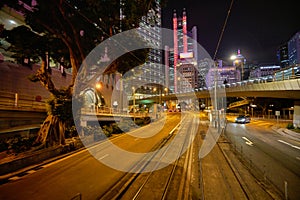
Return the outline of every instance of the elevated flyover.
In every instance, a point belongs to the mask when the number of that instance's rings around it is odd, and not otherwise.
[[[261,83],[257,84],[249,82],[243,85],[243,84],[226,88],[225,87],[226,95],[226,96],[231,97],[236,97],[240,96],[247,97],[259,97],[278,98],[299,99],[300,99],[300,79],[291,79],[289,80],[279,81],[273,82]]]
[[[300,79],[289,79],[291,80],[286,80],[273,82],[255,83],[252,81],[245,81],[237,83],[229,84],[223,84],[217,86],[217,92],[225,92],[226,97],[254,97],[277,98],[282,98],[300,100]],[[186,93],[169,94],[161,97],[163,101],[168,100],[176,100],[182,98],[196,97],[199,98],[209,98],[213,96],[214,92],[214,87],[209,88],[204,88],[206,89],[201,88],[197,91]],[[148,99],[158,98],[154,96]]]

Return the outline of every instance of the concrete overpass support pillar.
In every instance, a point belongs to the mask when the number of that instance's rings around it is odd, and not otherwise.
[[[294,104],[294,110],[293,123],[295,127],[300,127],[300,101],[295,101]]]

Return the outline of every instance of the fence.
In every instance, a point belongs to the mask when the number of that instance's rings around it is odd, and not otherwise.
[[[0,91],[0,107],[3,109],[15,109],[34,110],[45,110],[46,108],[46,104],[44,100],[43,101],[41,96],[33,96],[22,94],[14,93],[12,92]]]

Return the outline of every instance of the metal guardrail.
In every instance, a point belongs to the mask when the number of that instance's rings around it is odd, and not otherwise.
[[[151,113],[141,112],[134,112],[136,113],[126,111],[119,109],[108,107],[103,107],[105,106],[98,108],[82,108],[81,111],[82,114],[86,114],[88,115],[90,114],[95,115],[112,116],[137,117],[147,117],[151,115]]]
[[[0,91],[0,107],[4,109],[17,109],[36,110],[45,110],[46,108],[46,104],[44,100],[41,100],[40,96],[33,96],[15,93],[12,92]]]

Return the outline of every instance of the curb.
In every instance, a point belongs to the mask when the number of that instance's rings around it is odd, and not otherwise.
[[[28,154],[23,157],[18,158],[5,163],[0,164],[0,184],[5,183],[7,179],[18,174],[25,172],[33,168],[40,166],[69,155],[77,151],[81,150],[83,146],[80,141],[76,140],[72,140],[69,144],[62,146],[53,147],[45,149],[40,150],[33,153]]]
[[[279,134],[283,136],[285,136],[293,140],[295,140],[299,142],[300,142],[300,134],[296,133],[285,128],[279,128],[275,126],[271,126],[273,127],[271,128]]]

